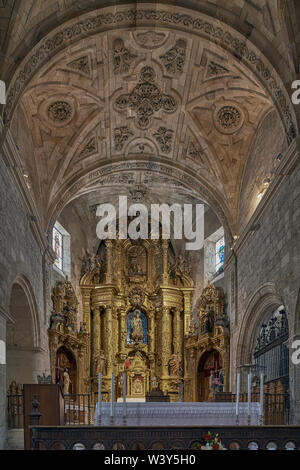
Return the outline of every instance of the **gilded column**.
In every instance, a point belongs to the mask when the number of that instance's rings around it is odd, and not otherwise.
[[[119,334],[120,342],[120,350],[121,354],[126,354],[126,319],[125,308],[123,307],[121,307],[119,311],[120,321],[120,330]]]
[[[106,352],[108,364],[107,365],[107,375],[110,377],[113,371],[113,346],[112,342],[113,334],[113,327],[112,308],[110,307],[106,307],[105,316],[106,324],[105,328],[106,342]]]
[[[155,351],[155,310],[153,307],[149,309],[149,328],[148,326],[149,334],[149,351],[151,355],[154,355]]]
[[[171,320],[170,311],[169,307],[163,307],[162,312],[162,331],[161,329],[162,337],[162,346],[161,350],[162,356],[161,361],[162,359],[162,377],[169,377],[169,362],[171,354]]]
[[[82,292],[83,310],[83,320],[86,324],[87,333],[90,333],[91,331],[91,327],[90,310],[91,306],[90,305],[90,288],[82,287],[81,288]]]
[[[179,308],[176,308],[173,315],[173,333],[174,331],[173,340],[173,349],[175,354],[181,354],[181,313]]]
[[[112,328],[113,334],[111,338],[112,338],[112,347],[113,345],[112,359],[113,363],[115,362],[116,354],[118,353],[119,349],[118,347],[119,343],[119,336],[118,317],[118,312],[115,308],[113,309],[112,310]]]
[[[184,326],[183,324],[184,330],[184,336],[188,335],[189,333],[191,317],[191,297],[192,289],[185,289],[184,291],[183,289],[184,297]]]
[[[77,380],[78,381],[77,388],[77,393],[84,393],[84,386],[83,382],[84,378],[84,356],[83,352],[80,347],[80,349],[78,353],[78,361],[77,367],[78,365]]]
[[[92,352],[91,356],[92,362],[93,375],[95,374],[94,365],[94,361],[95,359],[98,355],[100,351],[100,316],[99,307],[95,307],[93,311],[92,326],[92,333],[91,337],[92,343]]]
[[[168,282],[168,254],[169,240],[162,240],[163,254],[163,282],[164,284]]]
[[[112,284],[112,261],[113,263],[112,256],[112,250],[113,244],[112,240],[106,240],[105,245],[106,243],[106,258],[107,262],[106,275],[106,283],[110,284],[111,282]]]

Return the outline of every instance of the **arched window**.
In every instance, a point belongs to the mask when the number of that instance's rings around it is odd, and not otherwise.
[[[217,240],[215,247],[215,269],[217,273],[222,267],[224,263],[225,249],[225,240],[223,235],[222,237]]]
[[[285,343],[288,338],[288,322],[284,306],[282,305],[276,309],[262,325],[258,336],[254,352],[254,363],[261,368],[262,366],[265,376],[265,382],[272,382],[280,380],[287,385],[289,373],[289,359],[288,348]]]
[[[70,257],[70,235],[57,220],[53,228],[52,235],[52,248],[55,253],[56,257],[54,263],[54,267],[58,269],[60,273],[70,276],[70,266],[71,262]]]

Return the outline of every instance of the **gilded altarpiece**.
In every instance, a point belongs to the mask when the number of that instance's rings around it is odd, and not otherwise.
[[[189,330],[193,284],[186,261],[183,257],[170,257],[170,240],[122,240],[118,239],[103,241],[96,255],[86,257],[83,261],[82,277],[80,282],[82,293],[84,318],[89,340],[88,356],[89,376],[85,381],[86,390],[97,391],[98,381],[98,372],[102,373],[102,382],[103,400],[109,399],[112,372],[116,379],[116,398],[122,397],[122,377],[125,370],[127,378],[127,398],[144,398],[147,393],[151,393],[152,385],[158,383],[161,390],[169,393],[171,400],[178,401],[179,392],[184,376],[184,339]]]
[[[89,339],[84,322],[81,322],[78,330],[78,302],[72,285],[66,276],[66,280],[57,281],[52,292],[52,298],[53,308],[50,319],[50,323],[48,331],[49,339],[50,361],[52,380],[56,383],[60,383],[65,394],[72,393],[83,393],[85,389],[84,382],[87,372],[87,365]]]
[[[188,336],[185,340],[185,362],[184,401],[214,401],[216,392],[224,392],[229,390],[229,363],[230,343],[229,322],[224,310],[224,296],[222,291],[218,289],[212,284],[209,284],[203,291],[198,302],[198,324],[191,323],[190,331]]]

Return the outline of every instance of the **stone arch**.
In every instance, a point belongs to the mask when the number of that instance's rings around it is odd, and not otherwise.
[[[13,280],[12,289],[14,285],[19,285],[23,290],[29,305],[30,309],[30,314],[32,323],[33,331],[33,345],[36,349],[40,347],[40,324],[37,305],[34,293],[29,280],[24,274],[18,274],[14,281]],[[12,290],[11,291],[10,299],[12,294]]]
[[[298,297],[297,297],[295,313],[295,333],[296,335],[300,335],[300,289],[299,287]]]
[[[214,367],[217,359],[218,372],[224,365],[224,354],[219,348],[214,346],[214,347],[202,351],[198,359],[196,372],[197,376],[197,392],[198,394],[197,401],[211,401],[211,398],[209,396],[209,391],[208,387],[209,377],[207,374],[212,367],[206,368],[207,370],[204,369],[207,364],[208,359],[213,357]]]
[[[46,231],[49,238],[53,226],[64,208],[71,202],[77,198],[87,193],[101,188],[107,177],[115,175],[116,173],[125,175],[129,171],[138,173],[147,171],[155,176],[164,177],[168,176],[174,185],[180,183],[182,189],[205,202],[214,212],[224,228],[226,238],[232,242],[232,231],[233,221],[228,203],[222,199],[221,195],[211,187],[207,187],[206,183],[199,175],[195,176],[189,169],[177,165],[175,166],[167,162],[161,163],[157,158],[152,158],[150,162],[146,155],[145,158],[137,161],[132,160],[130,161],[112,164],[105,163],[100,167],[98,166],[81,176],[72,185],[63,184],[48,208],[48,222]]]
[[[32,383],[36,382],[37,377],[37,372],[39,372],[38,360],[39,358],[38,354],[40,346],[40,329],[37,305],[33,291],[29,281],[23,274],[19,274],[13,282],[10,294],[9,309],[10,313],[14,320],[14,324],[8,325],[7,330],[7,384],[9,385],[13,379],[18,383]]]
[[[267,316],[272,313],[273,310],[283,304],[283,301],[278,291],[273,283],[267,283],[257,289],[248,302],[241,326],[238,341],[237,352],[236,366],[252,363],[252,353],[254,349],[256,340],[262,323]]]

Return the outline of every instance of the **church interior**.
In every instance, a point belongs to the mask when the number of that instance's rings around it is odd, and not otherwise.
[[[125,449],[120,436],[126,434],[124,410],[161,406],[175,410],[188,405],[204,410],[233,409],[236,428],[231,449],[245,442],[239,439],[239,409],[249,413],[260,409],[257,436],[266,426],[265,446],[300,449],[300,352],[300,264],[300,106],[292,102],[293,83],[300,80],[300,2],[296,0],[162,0],[158,2],[117,0],[1,0],[0,5],[0,78],[6,86],[6,99],[0,110],[0,449],[22,449],[30,447],[28,425],[65,425],[75,430],[84,424],[97,431],[95,411],[123,412],[123,425],[114,437],[112,428],[107,430],[115,449]],[[186,250],[188,235],[177,237],[175,216],[170,218],[170,237],[164,237],[161,220],[156,237],[121,237],[121,218],[116,226],[117,237],[98,238],[99,205],[118,206],[120,197],[126,196],[129,205],[150,209],[153,205],[202,206],[203,242],[198,250]],[[38,448],[56,446],[55,434],[47,439],[37,427]],[[163,433],[160,442],[150,443],[152,449],[185,448],[191,444],[165,444]],[[52,407],[59,410],[57,422],[46,421]],[[140,449],[149,444],[136,443],[131,448]],[[83,448],[80,439],[72,448]],[[245,444],[251,449],[253,437]]]

